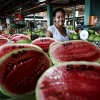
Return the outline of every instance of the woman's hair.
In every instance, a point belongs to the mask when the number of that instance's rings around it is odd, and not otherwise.
[[[57,8],[53,13],[53,17],[55,17],[57,12],[61,11],[62,12],[63,12],[65,16],[65,11],[61,8]]]

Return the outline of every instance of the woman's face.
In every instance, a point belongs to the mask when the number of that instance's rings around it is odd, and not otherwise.
[[[60,26],[64,25],[65,20],[65,16],[63,12],[61,11],[57,12],[56,13],[56,14],[54,18],[55,23]]]

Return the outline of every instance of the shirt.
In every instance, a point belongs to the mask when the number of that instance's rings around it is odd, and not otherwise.
[[[51,25],[53,26],[50,26],[46,29],[52,33],[53,38],[60,42],[66,41],[69,40],[69,34],[70,34],[69,30],[65,28],[66,30],[66,32],[67,36],[63,36],[58,30],[55,26],[56,25]]]

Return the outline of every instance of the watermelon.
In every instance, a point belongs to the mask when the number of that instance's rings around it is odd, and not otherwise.
[[[52,67],[46,70],[40,78],[37,83],[36,90],[36,100],[100,100],[100,64],[95,62],[96,63],[90,62],[64,62],[66,63],[59,64]]]
[[[48,53],[48,50],[51,43],[56,42],[56,40],[52,38],[48,37],[43,37],[36,39],[31,42],[33,44],[40,46],[44,51],[44,52]]]
[[[1,58],[0,61],[0,90],[6,95],[11,97],[20,96],[31,94],[33,94],[36,86],[37,81],[43,72],[48,69],[51,65],[50,59],[48,57],[43,51],[33,48],[26,48],[22,49],[19,49],[9,53]]]
[[[25,35],[20,36],[22,35],[18,36],[16,36],[10,40],[16,42],[23,39],[27,40],[31,40],[29,39],[31,38]]]
[[[0,35],[6,37],[4,38],[8,38],[12,35],[10,34],[2,34]]]
[[[87,61],[96,62],[94,61],[99,62],[100,60],[100,48],[93,44],[89,42],[82,40],[74,40],[72,41],[67,41],[59,43],[54,45],[53,48],[50,49],[49,52],[50,57],[53,63],[56,64],[60,62],[60,63],[62,62],[77,61]]]
[[[43,49],[39,47],[39,46],[31,44],[7,44],[0,47],[0,58],[6,54],[13,51],[17,49],[26,48],[36,48],[41,50]]]
[[[0,35],[0,38],[6,38],[4,36]]]
[[[13,38],[17,36],[22,36],[24,34],[13,34],[10,38],[12,41],[12,37]]]
[[[0,38],[0,46],[9,42],[10,41],[6,38]]]

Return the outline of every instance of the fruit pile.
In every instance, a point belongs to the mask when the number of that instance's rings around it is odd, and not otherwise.
[[[89,36],[88,40],[92,42],[100,42],[100,33],[96,31],[92,30],[88,30],[89,34]]]
[[[88,29],[90,30],[85,30],[84,32],[88,32],[88,36],[87,37],[89,38],[86,39],[84,39],[98,46],[99,48],[100,46],[100,33],[96,31],[92,30]],[[69,36],[70,40],[81,40],[81,35],[80,35],[82,31],[80,30],[74,30],[69,32],[71,32],[71,34]],[[86,34],[84,33],[84,37]]]
[[[31,36],[32,40],[37,39],[39,37],[45,37],[45,29],[43,29],[33,30],[29,28],[27,29],[26,29],[22,32],[26,35],[27,35]]]
[[[1,91],[0,96],[3,100],[99,100],[100,98],[100,86],[99,88],[100,80],[100,63],[99,65],[100,59],[100,50],[97,46],[90,42],[82,40],[73,40],[62,42],[58,42],[55,40],[51,38],[47,37],[39,37],[38,39],[32,40],[31,39],[31,38],[26,35],[19,34],[15,34],[11,35],[2,33],[0,36],[0,93]]]

